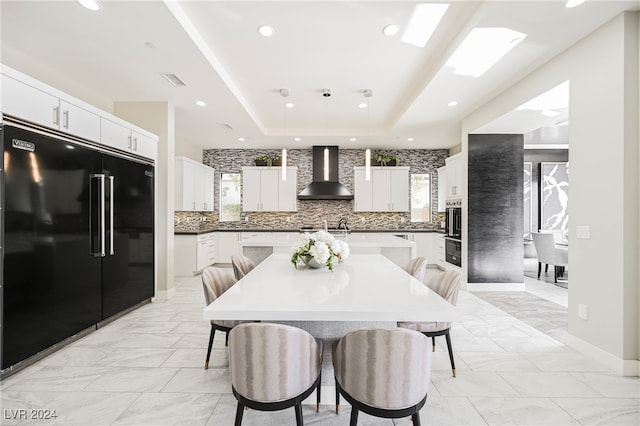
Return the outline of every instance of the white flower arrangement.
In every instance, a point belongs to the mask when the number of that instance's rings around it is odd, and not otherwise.
[[[298,242],[293,246],[292,251],[291,262],[296,266],[299,260],[308,260],[312,257],[321,264],[327,266],[332,272],[334,259],[337,259],[340,263],[349,256],[350,251],[347,243],[336,239],[329,233],[325,231],[318,231],[312,234],[307,233],[301,234]]]

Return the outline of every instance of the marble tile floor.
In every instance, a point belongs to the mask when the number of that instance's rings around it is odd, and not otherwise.
[[[176,295],[170,300],[148,304],[0,382],[2,425],[233,425],[236,402],[231,392],[227,355],[222,336],[216,336],[209,370],[203,369],[210,326],[201,317],[204,299],[199,277],[176,280]],[[423,425],[640,425],[640,378],[622,377],[473,294],[462,291],[459,300],[462,319],[451,327],[458,377],[452,378],[444,339],[440,337],[434,357],[429,396],[421,414]],[[349,425],[350,406],[344,403],[338,416],[331,405],[323,405],[319,414],[312,405],[304,405],[303,412],[305,425]],[[295,425],[294,413],[292,409],[278,412],[245,411],[243,426]],[[410,425],[410,419],[387,420],[360,414],[359,425]],[[36,418],[49,413],[54,410],[57,417],[51,419]]]

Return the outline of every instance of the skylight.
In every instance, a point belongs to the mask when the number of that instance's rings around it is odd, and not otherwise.
[[[507,28],[474,28],[456,50],[446,63],[446,65],[454,68],[454,73],[458,75],[477,77],[481,76],[494,65],[514,47],[520,43],[527,35]]]
[[[449,6],[448,4],[430,4],[426,3],[416,5],[407,27],[402,37],[403,42],[419,47],[424,47],[432,35],[445,13]]]

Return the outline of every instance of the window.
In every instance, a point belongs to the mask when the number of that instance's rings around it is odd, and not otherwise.
[[[241,173],[222,173],[220,181],[220,222],[235,221],[241,221]]]
[[[411,182],[411,222],[430,222],[430,205],[431,195],[430,174],[411,174],[410,180]]]

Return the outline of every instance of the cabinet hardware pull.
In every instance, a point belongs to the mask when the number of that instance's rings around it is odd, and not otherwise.
[[[128,136],[128,149],[131,149],[132,147],[132,137],[130,136]]]
[[[115,253],[114,252],[114,207],[115,203],[114,196],[114,187],[115,185],[114,180],[114,176],[109,176],[110,192],[110,239],[109,237],[110,243],[110,248],[109,253],[112,257]]]
[[[137,137],[134,137],[133,140],[133,150],[137,151]]]
[[[90,248],[90,255],[98,257],[105,257],[105,174],[90,174],[89,191],[89,226]],[[95,179],[98,179],[99,185],[99,191],[97,211],[99,222],[99,231],[98,236],[99,250],[94,250],[93,226],[93,213],[94,209],[93,205],[92,182],[90,182]]]
[[[66,110],[64,111],[63,112],[63,126],[65,129],[69,129],[69,112],[70,111]]]
[[[59,125],[59,106],[58,108],[57,106],[53,108],[53,124],[57,126]]]

